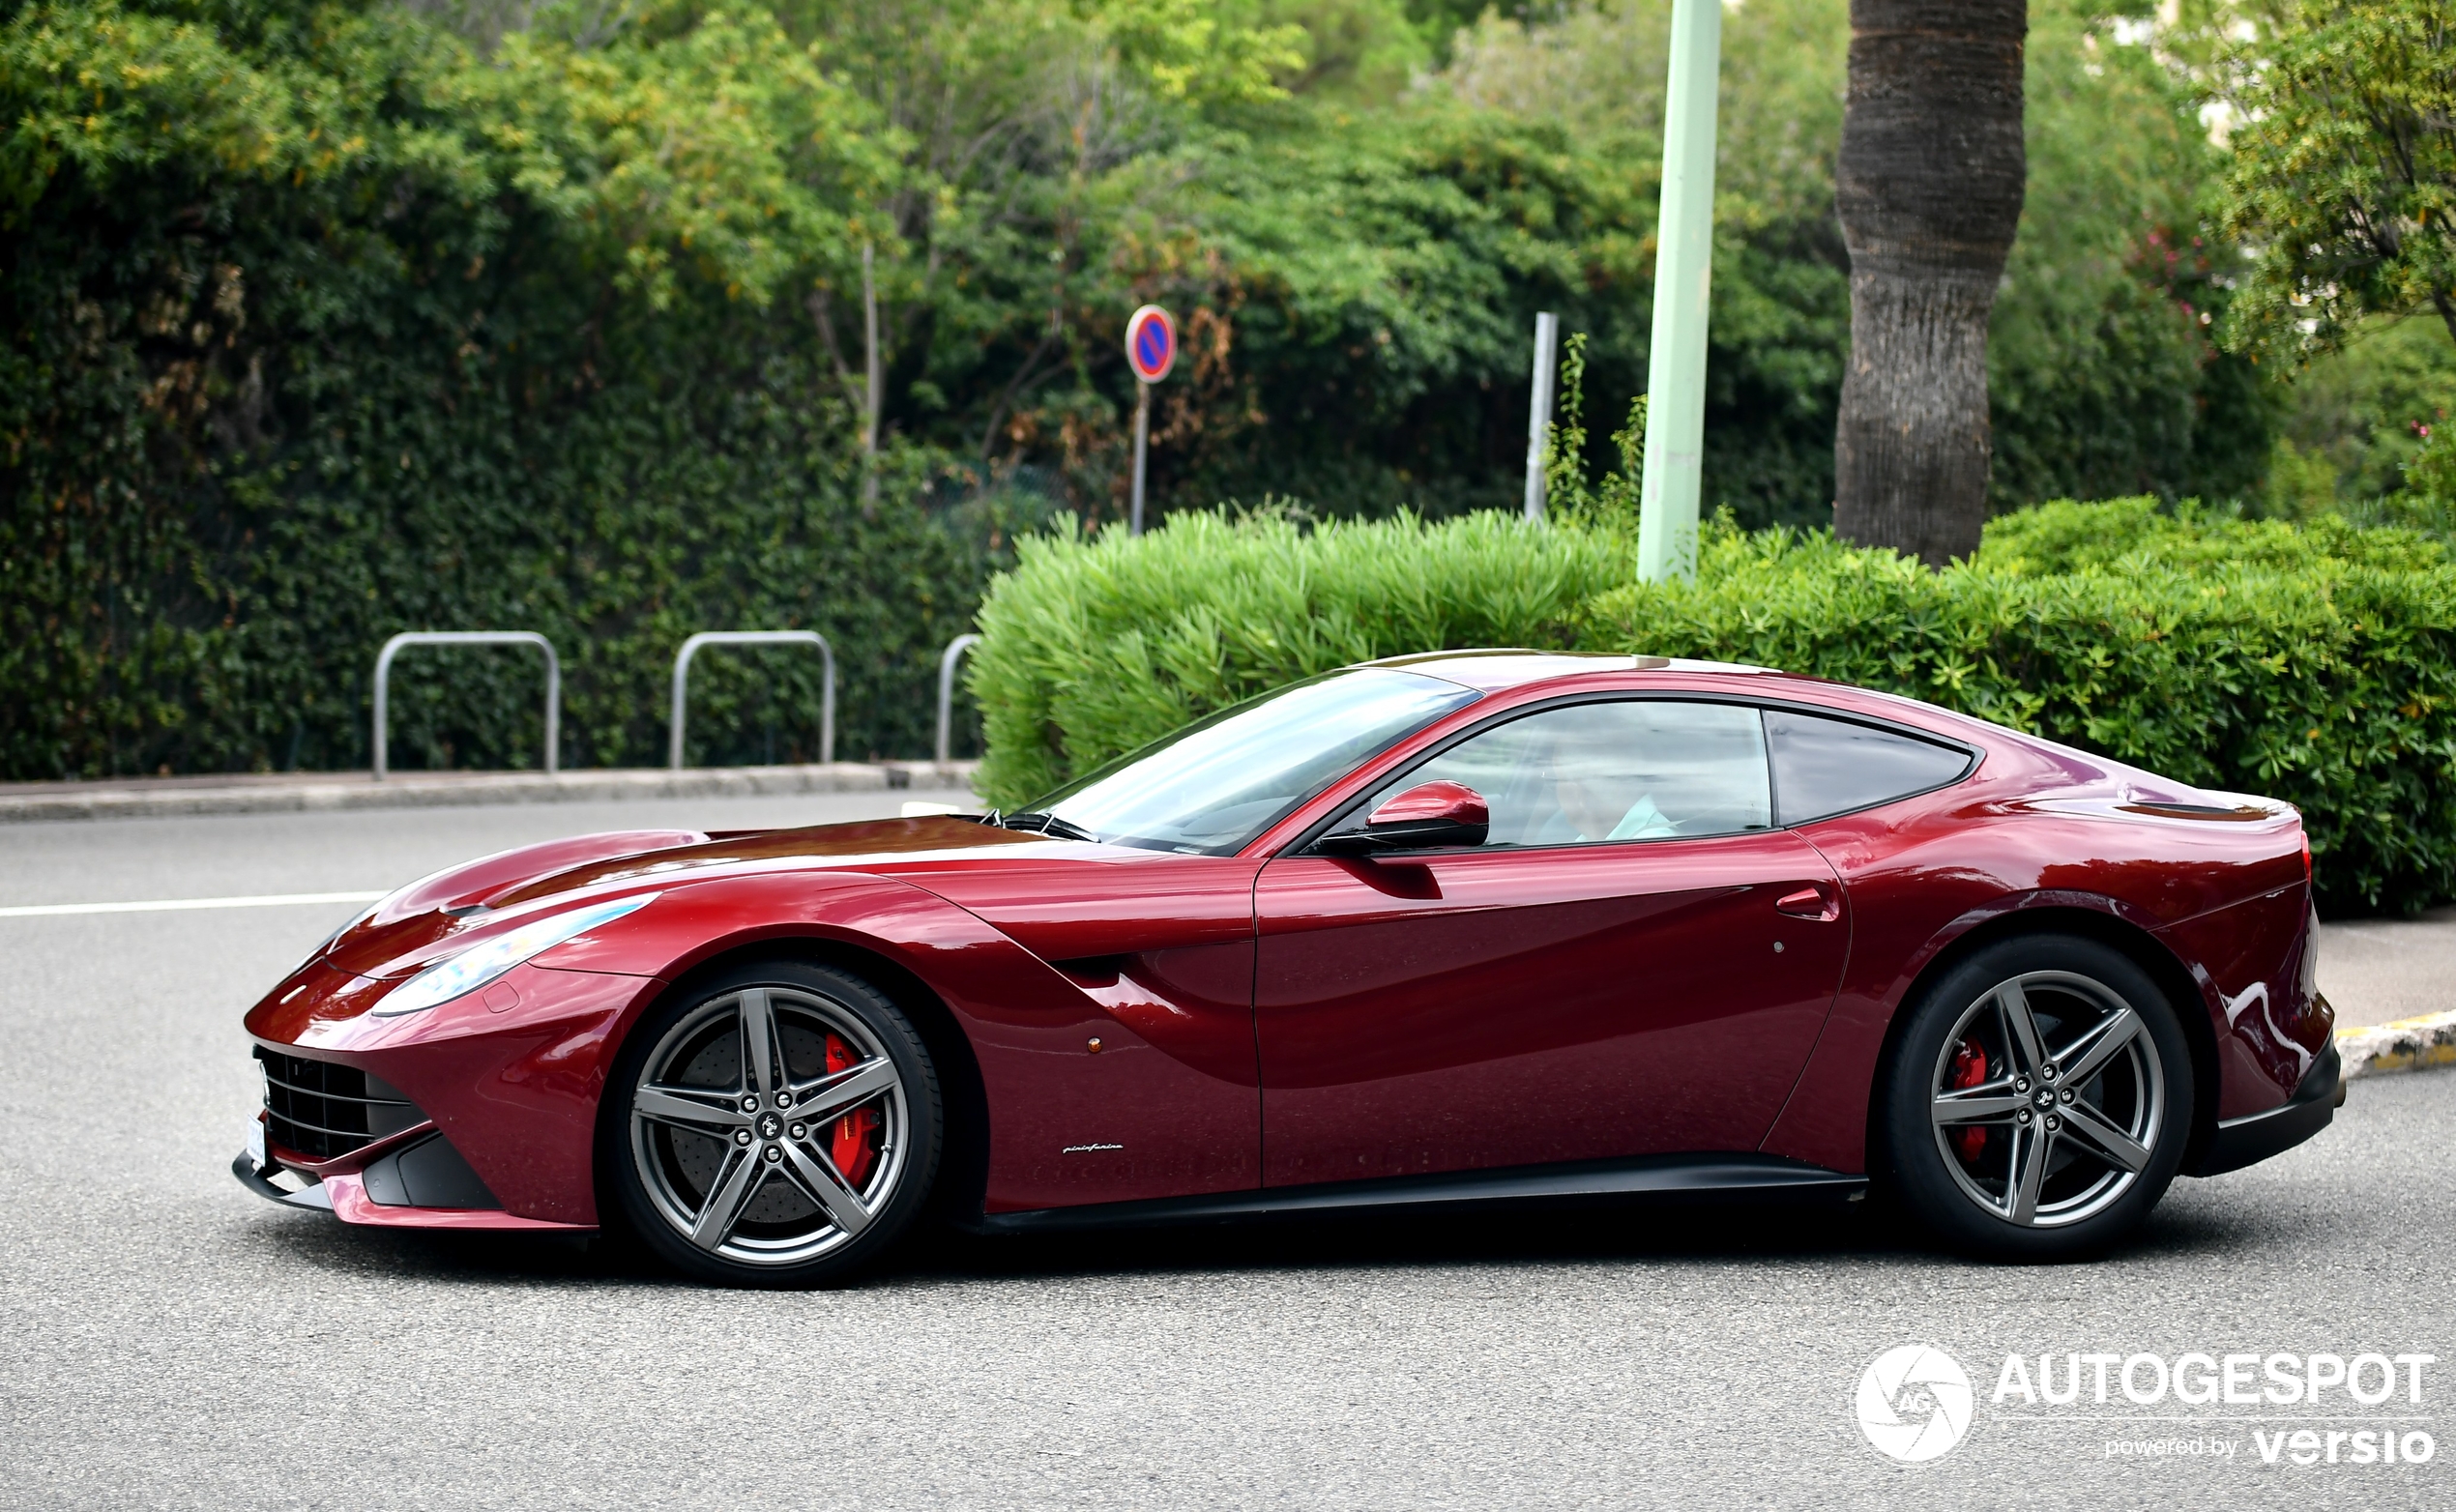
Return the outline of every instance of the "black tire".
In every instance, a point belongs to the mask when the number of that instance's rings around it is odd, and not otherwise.
[[[1878,1108],[1878,1172],[1889,1198],[1935,1238],[1968,1254],[2013,1263],[2051,1263],[2098,1255],[2141,1224],[2173,1179],[2192,1131],[2196,1091],[2189,1047],[2174,1006],[2141,966],[2113,946],[2074,935],[2039,934],[2008,938],[1981,947],[1928,983],[1909,1008],[1886,1063]],[[2035,1053],[2021,1043],[2025,1019]]]
[[[642,1019],[614,1063],[599,1131],[599,1164],[624,1225],[650,1253],[693,1278],[734,1287],[797,1288],[840,1284],[879,1259],[922,1211],[938,1173],[946,1126],[938,1075],[919,1032],[885,994],[845,970],[782,959],[749,963],[683,985]],[[753,1074],[750,1044],[763,1032],[770,1050],[765,1080]]]

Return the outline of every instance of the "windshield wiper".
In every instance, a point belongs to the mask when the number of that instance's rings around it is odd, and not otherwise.
[[[1043,834],[1084,842],[1099,843],[1099,835],[1047,812],[1038,810],[1004,815],[1001,822],[1004,828],[1020,830],[1036,830]]]

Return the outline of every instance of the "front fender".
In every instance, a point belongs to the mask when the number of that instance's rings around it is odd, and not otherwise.
[[[987,1211],[996,1212],[1241,1188],[1258,1179],[1259,1098],[1250,1030],[1251,943],[1156,952],[1133,975],[1083,981],[1061,972],[970,911],[909,882],[860,874],[803,872],[716,879],[673,888],[616,926],[547,951],[535,964],[549,969],[681,980],[699,968],[755,950],[829,946],[885,957],[934,993],[973,1050],[988,1110]],[[658,996],[649,993],[607,1038],[605,1065]]]

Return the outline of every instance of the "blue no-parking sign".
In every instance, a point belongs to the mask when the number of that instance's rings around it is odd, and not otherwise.
[[[1177,356],[1178,338],[1173,317],[1163,308],[1155,305],[1146,305],[1135,310],[1126,323],[1126,347],[1129,362],[1138,379],[1145,384],[1155,384],[1164,379],[1172,368]]]

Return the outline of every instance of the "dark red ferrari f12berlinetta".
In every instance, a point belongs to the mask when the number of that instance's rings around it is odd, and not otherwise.
[[[860,1267],[926,1209],[1001,1232],[1354,1208],[1735,1194],[1857,1198],[1873,1181],[1943,1242],[2015,1261],[2088,1254],[2138,1224],[2178,1173],[2210,1177],[2272,1155],[2324,1128],[2343,1097],[2329,1008],[2314,990],[2310,858],[2296,811],[2277,801],[2204,791],[1914,701],[1741,665],[1488,651],[1401,657],[1323,675],[1243,704],[1106,766],[1016,813],[933,816],[768,831],[606,833],[507,851],[407,886],[342,929],[248,1014],[267,1103],[234,1170],[261,1194],[364,1224],[510,1230],[626,1229],[680,1268],[712,1281],[806,1286]]]

